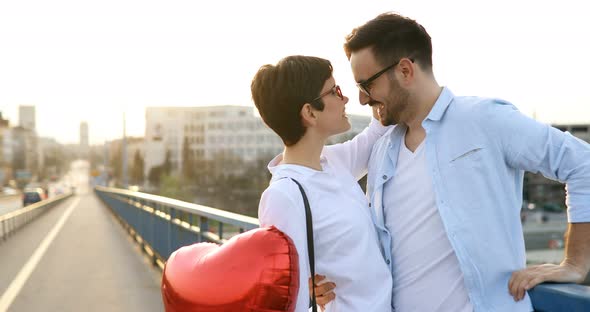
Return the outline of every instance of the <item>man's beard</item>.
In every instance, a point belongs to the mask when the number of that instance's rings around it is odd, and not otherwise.
[[[410,95],[408,91],[402,88],[396,80],[392,80],[390,86],[390,92],[389,94],[383,103],[385,111],[385,113],[380,122],[385,126],[394,125],[405,122],[412,117],[413,113],[410,108],[409,101]]]

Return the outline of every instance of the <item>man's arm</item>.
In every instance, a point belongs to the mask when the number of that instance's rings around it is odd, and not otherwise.
[[[582,275],[576,283],[580,283],[584,281],[590,269],[590,223],[572,223],[568,225],[568,230],[566,233],[565,258],[563,262],[575,268],[578,268]]]
[[[516,301],[524,298],[526,291],[538,284],[546,281],[557,282],[583,282],[590,267],[590,145],[572,136],[572,135],[538,122],[522,114],[512,105],[506,102],[496,101],[491,105],[486,105],[480,122],[489,127],[488,131],[494,133],[498,144],[503,148],[506,163],[514,168],[541,174],[548,178],[566,183],[566,200],[569,226],[566,235],[566,245],[565,258],[559,265],[549,264],[534,266],[513,273],[508,285],[509,291]]]
[[[323,312],[325,308],[324,306],[335,299],[335,294],[333,291],[336,286],[334,282],[325,282],[321,283],[326,277],[322,275],[316,274],[314,279],[315,289],[316,302],[320,307]],[[308,283],[310,298],[312,295],[312,280],[313,279],[309,278]]]
[[[584,281],[590,269],[590,223],[570,223],[565,236],[566,241],[565,248],[565,258],[559,265],[549,264],[534,266],[513,273],[509,283],[509,291],[516,301],[522,300],[525,296],[525,292],[537,285],[546,281],[568,283],[568,282],[579,283]]]

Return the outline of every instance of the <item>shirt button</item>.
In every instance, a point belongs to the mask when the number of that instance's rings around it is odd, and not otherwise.
[[[387,175],[383,175],[382,177],[385,181],[387,179]]]
[[[371,207],[371,203],[369,203],[368,206]]]
[[[390,264],[390,260],[388,260],[390,259],[386,260],[386,263],[389,265]]]

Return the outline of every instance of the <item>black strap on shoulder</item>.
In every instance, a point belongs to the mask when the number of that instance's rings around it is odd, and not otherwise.
[[[310,207],[308,199],[304,190],[301,184],[297,180],[289,178],[297,184],[299,188],[303,198],[305,209],[306,217],[307,239],[307,243],[309,260],[311,273],[311,277],[313,285],[312,290],[312,295],[310,300],[310,304],[313,312],[317,312],[316,298],[315,293],[315,284],[314,280],[315,274],[315,265],[314,258],[315,260],[314,252],[313,233],[312,216]]]

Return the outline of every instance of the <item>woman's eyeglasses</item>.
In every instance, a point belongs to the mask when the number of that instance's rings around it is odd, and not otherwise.
[[[329,94],[332,94],[338,96],[342,101],[344,98],[341,89],[338,85],[334,85],[331,89],[321,94],[310,102],[314,102]]]

